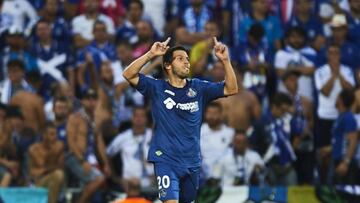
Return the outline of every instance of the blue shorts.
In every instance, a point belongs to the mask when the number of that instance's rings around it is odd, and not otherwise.
[[[178,200],[183,203],[190,203],[195,200],[197,192],[199,185],[199,177],[200,167],[188,168],[183,167],[179,166],[175,166],[160,162],[154,162],[154,169],[157,180],[159,192],[159,198],[161,201],[172,200]]]

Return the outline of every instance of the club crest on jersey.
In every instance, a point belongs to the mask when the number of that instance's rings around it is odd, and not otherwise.
[[[160,199],[162,197],[165,197],[167,193],[165,189],[161,189],[159,192]]]
[[[197,94],[197,93],[194,89],[190,88],[189,87],[187,94],[188,97],[192,98],[196,96]]]

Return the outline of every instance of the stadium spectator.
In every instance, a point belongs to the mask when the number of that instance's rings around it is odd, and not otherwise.
[[[288,116],[289,111],[293,106],[293,102],[290,97],[283,93],[278,93],[274,95],[270,104],[270,110],[266,116],[268,117],[268,122],[265,128],[267,131],[267,137],[271,137],[271,142],[263,158],[269,169],[268,173],[270,184],[286,186],[293,185],[297,184],[297,175],[294,169],[293,164],[296,160],[296,156],[293,148],[291,144],[290,129],[286,126],[290,126],[290,120]]]
[[[247,35],[247,39],[243,42],[233,48],[233,54],[232,52],[233,59],[237,64],[240,69],[244,72],[243,86],[247,89],[255,94],[259,100],[263,105],[268,99],[268,89],[270,84],[268,80],[271,72],[270,69],[271,58],[267,43],[264,37],[264,29],[261,24],[255,22],[250,28]]]
[[[311,0],[295,0],[295,4],[294,8],[295,12],[286,26],[287,28],[288,29],[292,27],[301,27],[306,33],[307,39],[315,48],[315,49],[319,48],[323,46],[325,42],[325,39],[323,35],[322,23],[314,11],[314,5]]]
[[[360,64],[358,60],[360,51],[357,45],[347,39],[349,25],[344,14],[335,14],[332,18],[330,23],[332,34],[332,36],[327,39],[327,43],[325,47],[319,52],[318,57],[318,66],[321,66],[327,63],[327,50],[331,44],[335,44],[340,47],[340,52],[341,58],[340,56],[341,63],[351,68],[354,72],[358,73],[358,71]],[[356,79],[359,80],[358,74],[356,74]]]
[[[115,29],[113,21],[107,16],[103,14],[99,13],[99,0],[85,0],[84,3],[85,13],[77,16],[72,19],[72,29],[74,36],[73,35],[74,44],[76,48],[82,48],[90,44],[94,37],[94,25],[96,21],[101,21],[105,24],[106,28],[106,33],[111,36],[115,35]]]
[[[308,46],[307,45],[306,36],[306,32],[302,28],[298,27],[291,27],[286,33],[287,46],[283,49],[276,52],[274,64],[278,78],[278,91],[284,92],[285,90],[283,82],[282,83],[281,78],[285,73],[287,71],[296,71],[301,75],[299,79],[299,84],[298,93],[313,102],[313,79],[312,79],[315,69],[315,64],[316,54],[315,50]]]
[[[246,132],[242,130],[237,130],[233,136],[232,143],[232,147],[227,148],[221,159],[215,162],[213,171],[210,176],[217,179],[221,179],[223,186],[228,186],[251,185],[255,185],[259,183],[257,175],[263,170],[265,166],[264,162],[258,153],[252,150],[248,147],[247,138]]]
[[[298,84],[299,72],[289,71],[284,74],[282,78],[286,92],[290,96],[294,103],[295,112],[292,116],[291,121],[291,137],[292,145],[295,151],[297,158],[295,162],[295,169],[298,175],[298,181],[300,185],[306,183],[311,184],[313,180],[314,161],[313,154],[313,127],[314,123],[313,114],[313,104],[305,97],[299,95],[297,89],[298,91]]]
[[[198,42],[191,48],[190,57],[190,62],[192,69],[192,75],[195,77],[202,77],[206,75],[208,75],[208,71],[211,70],[212,67],[215,62],[218,61],[214,54],[212,50],[213,45],[214,47],[213,37],[215,37],[220,38],[220,34],[219,25],[214,21],[208,21],[205,25],[205,32],[208,36],[208,38],[204,40]]]
[[[5,79],[7,76],[7,71],[6,67],[7,63],[11,60],[22,60],[24,64],[24,69],[25,73],[38,70],[37,63],[36,59],[25,49],[26,45],[25,36],[23,35],[23,31],[19,28],[14,26],[9,29],[8,34],[6,37],[6,43],[7,47],[4,48],[1,53],[1,61],[2,71],[0,74],[2,74],[2,79]]]
[[[34,184],[39,187],[44,187],[48,189],[48,203],[57,203],[58,198],[64,182],[64,145],[61,141],[57,140],[57,133],[56,126],[52,123],[47,123],[45,127],[43,132],[42,141],[34,144],[29,148],[29,173]]]
[[[36,12],[34,8],[28,1],[18,0],[4,0],[2,6],[1,10],[2,16],[2,24],[8,25],[8,27],[14,26],[24,31],[23,33],[25,36],[29,36],[31,32],[33,27],[35,24],[38,17]]]
[[[0,187],[6,187],[11,186],[11,185],[18,176],[19,174],[19,162],[17,158],[16,146],[12,143],[10,127],[10,121],[6,116],[6,106],[4,105],[3,104],[1,110],[4,117],[1,123],[0,128],[0,183]]]
[[[331,145],[331,130],[335,121],[339,114],[335,104],[339,93],[344,89],[349,89],[355,86],[354,74],[350,68],[340,63],[340,58],[341,52],[338,45],[332,44],[328,49],[328,64],[321,67],[316,70],[314,76],[315,80],[315,84],[317,92],[318,101],[317,114],[317,118],[315,128],[315,142],[317,149],[321,151],[323,149]],[[328,165],[327,159],[320,154],[319,158],[318,163],[320,167],[320,173],[321,181],[324,182]]]
[[[235,71],[237,79],[239,92],[231,97],[223,98],[219,100],[223,107],[223,115],[225,118],[225,120],[229,126],[235,129],[242,129],[252,131],[252,126],[253,122],[260,118],[262,109],[256,96],[251,92],[245,89],[242,84],[243,79],[243,75],[239,71]]]
[[[65,150],[68,150],[67,134],[66,129],[68,118],[71,112],[70,109],[70,104],[69,100],[65,97],[59,97],[54,99],[53,107],[54,117],[55,117],[53,121],[57,131],[57,139],[63,142]]]
[[[149,50],[154,41],[158,40],[154,31],[154,29],[149,21],[144,20],[140,20],[135,26],[137,38],[136,42],[134,44],[133,54],[133,58],[138,58]]]
[[[65,45],[70,46],[72,40],[71,31],[69,23],[65,20],[63,16],[59,15],[59,11],[60,7],[59,2],[55,0],[46,0],[45,3],[44,7],[39,11],[39,15],[40,19],[47,21],[50,25],[52,29],[51,30],[51,34],[53,39],[57,41],[59,41]],[[35,39],[36,41],[36,35],[35,37],[34,41]]]
[[[19,91],[23,91],[34,92],[33,88],[26,82],[24,78],[25,74],[25,67],[23,62],[19,60],[10,60],[7,64],[8,74],[8,78],[2,81],[1,86],[1,102],[5,104],[8,104],[13,96],[15,96]]]
[[[251,26],[255,23],[260,23],[263,27],[265,31],[265,34],[267,41],[270,50],[278,49],[282,46],[280,41],[283,34],[283,29],[282,29],[280,20],[275,16],[270,14],[268,8],[266,0],[252,0],[251,3],[251,14],[247,16],[240,22],[238,34],[240,40],[246,39],[247,33]]]
[[[125,18],[120,26],[118,26],[116,33],[116,40],[117,42],[122,41],[128,41],[132,43],[136,42],[136,31],[135,27],[136,25],[140,20],[144,19],[144,5],[142,1],[140,0],[131,0],[128,5],[128,6]]]
[[[65,156],[65,165],[75,177],[85,185],[79,198],[78,202],[83,203],[89,202],[91,198],[102,186],[105,182],[105,175],[109,176],[111,171],[105,153],[104,144],[102,138],[98,133],[99,123],[95,123],[95,109],[97,101],[97,95],[95,91],[90,89],[82,95],[82,102],[83,108],[76,112],[72,113],[69,117],[66,128],[68,147],[68,151]],[[100,157],[104,164],[104,175],[99,170],[96,166],[98,165],[98,160],[95,155],[96,150],[99,153]]]
[[[200,135],[201,139],[200,143],[202,159],[202,169],[204,173],[206,180],[213,172],[215,163],[223,159],[223,155],[226,150],[232,142],[232,138],[234,135],[234,129],[229,127],[224,124],[222,116],[222,108],[221,104],[213,102],[208,105],[205,112],[205,123],[203,123],[201,127],[201,131]]]
[[[209,36],[205,32],[205,24],[212,19],[213,15],[210,9],[206,5],[203,0],[191,0],[190,3],[191,3],[185,10],[181,17],[181,25],[177,29],[175,34],[176,38],[176,43],[181,44],[192,45],[198,42],[207,38]]]
[[[113,0],[109,1],[103,0],[99,0],[99,4],[100,12],[110,17],[116,26],[120,23],[121,23],[123,16],[124,18],[126,7],[125,9],[124,3],[128,1],[126,0]],[[85,10],[84,5],[84,0],[75,0],[77,4],[78,12],[78,13],[83,14]]]
[[[73,62],[72,57],[73,57],[67,44],[65,44],[52,36],[51,31],[51,25],[48,21],[44,20],[39,20],[35,26],[36,32],[36,36],[38,40],[33,42],[31,46],[31,51],[32,55],[36,57],[39,69],[42,76],[42,85],[40,90],[40,94],[47,100],[51,97],[51,91],[50,87],[56,82],[69,82],[70,85],[73,92],[75,91],[75,72],[71,62]]]
[[[357,180],[357,170],[355,157],[355,153],[357,145],[358,140],[357,135],[357,124],[354,115],[351,111],[352,106],[354,101],[354,93],[352,89],[343,89],[339,94],[336,102],[336,106],[340,114],[334,124],[334,127],[332,131],[332,145],[324,150],[323,153],[331,152],[332,161],[330,167],[328,179],[328,184],[340,184],[351,185],[356,184]]]
[[[360,25],[359,21],[360,17],[360,2],[359,2],[355,0],[349,0],[350,7],[350,11],[346,13],[346,17],[348,24],[348,37],[350,41],[354,43],[359,47],[360,45],[360,39],[359,35],[360,31]]]
[[[77,74],[78,84],[80,87],[81,92],[85,92],[88,87],[96,88],[99,79],[99,75],[102,63],[106,61],[110,61],[115,60],[116,56],[115,48],[114,44],[109,41],[109,37],[106,28],[106,24],[101,21],[96,21],[93,28],[94,40],[87,47],[83,49],[78,52],[77,63],[78,69]]]
[[[136,178],[140,180],[140,184],[141,188],[154,187],[155,183],[155,178],[153,169],[152,164],[148,163],[146,159],[148,152],[151,140],[153,133],[152,129],[148,128],[147,113],[146,109],[142,107],[135,107],[133,110],[133,114],[131,124],[131,128],[117,135],[111,143],[107,148],[107,154],[112,157],[119,153],[121,153],[122,160],[123,164],[123,170],[122,179],[124,183],[131,180],[132,178]]]

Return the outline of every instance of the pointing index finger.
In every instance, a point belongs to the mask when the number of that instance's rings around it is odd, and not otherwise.
[[[213,38],[215,45],[219,44],[219,43],[216,37],[213,37]]]
[[[169,37],[166,39],[167,40],[162,43],[166,46],[169,42],[171,38],[172,37]]]

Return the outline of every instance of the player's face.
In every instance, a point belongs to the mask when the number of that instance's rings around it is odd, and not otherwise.
[[[9,80],[14,83],[20,83],[24,77],[24,71],[19,67],[13,67],[9,69],[8,74]]]
[[[56,14],[57,10],[57,3],[59,3],[55,0],[47,0],[45,6],[46,11],[51,14]]]
[[[184,79],[188,77],[190,72],[190,65],[189,58],[186,52],[182,50],[178,50],[173,53],[173,59],[171,64],[172,68],[171,70],[174,75],[182,79]]]

